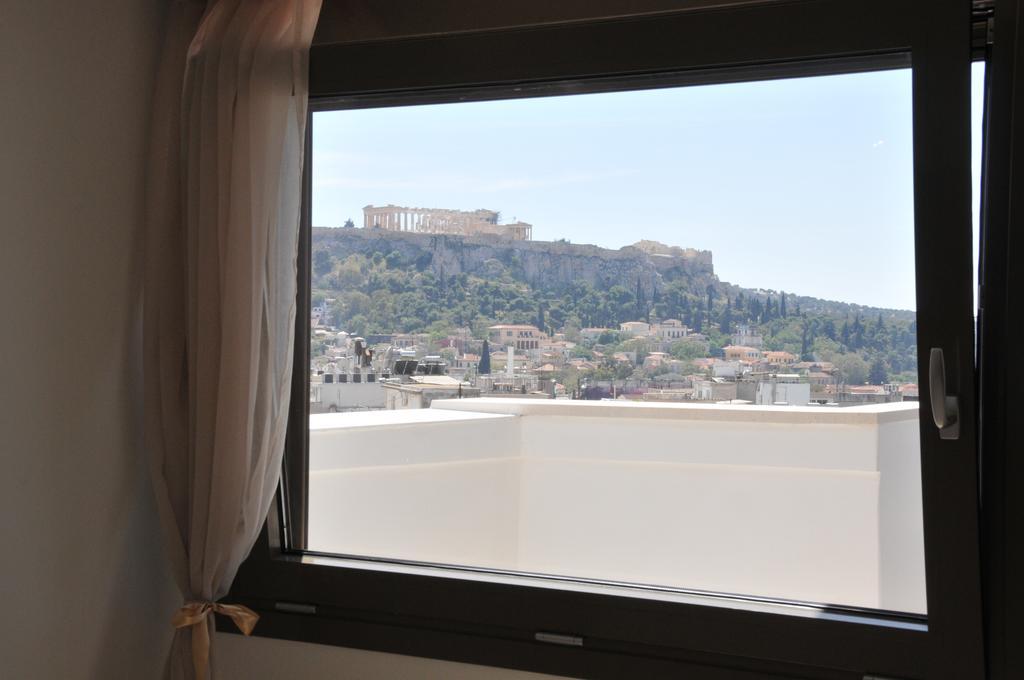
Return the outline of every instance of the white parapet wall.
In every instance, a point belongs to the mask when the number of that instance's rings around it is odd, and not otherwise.
[[[842,408],[729,406],[509,399],[462,399],[437,402],[428,410],[312,416],[310,439],[310,547],[323,551],[458,564],[916,612],[925,612],[917,406],[911,403]]]

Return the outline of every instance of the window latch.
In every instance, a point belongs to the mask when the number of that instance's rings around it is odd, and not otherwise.
[[[929,373],[929,391],[933,420],[940,433],[940,439],[958,440],[960,431],[958,398],[954,395],[948,395],[946,388],[946,375],[943,349],[935,347],[930,350]]]

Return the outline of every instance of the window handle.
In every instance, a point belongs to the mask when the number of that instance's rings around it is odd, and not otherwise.
[[[929,375],[929,388],[931,408],[934,422],[940,433],[940,438],[954,440],[959,438],[959,409],[958,398],[954,395],[948,395],[946,391],[946,376],[944,355],[942,348],[932,348],[930,352]]]

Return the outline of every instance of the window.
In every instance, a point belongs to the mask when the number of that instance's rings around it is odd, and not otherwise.
[[[316,552],[759,596],[924,614],[926,610],[920,479],[910,69],[681,87],[644,78],[619,91],[422,105],[414,95],[397,107],[319,110],[312,114],[312,247],[314,261],[327,263],[312,279],[312,295],[336,300],[328,323],[317,320],[311,350],[311,389],[337,373],[383,375],[370,389],[341,379],[311,402],[308,548]],[[430,402],[432,412],[371,416],[391,390],[424,390],[442,380],[486,401]],[[762,334],[767,352],[742,347],[732,374],[700,389],[727,361],[710,355],[740,322]],[[632,337],[605,343],[583,341],[582,326],[633,328]],[[440,378],[396,374],[395,365],[427,364],[450,349]],[[787,232],[791,247],[750,247],[761,231]],[[505,323],[514,324],[515,343],[490,349],[482,343]],[[461,354],[489,355],[493,373],[454,366]],[[373,366],[352,366],[364,337],[377,337]],[[481,148],[494,161],[459,172],[464,159]],[[398,354],[392,337],[413,332],[422,341]],[[694,329],[690,343],[670,342],[676,322]],[[807,377],[815,361],[834,380],[813,386]],[[531,401],[509,399],[502,382],[525,386]],[[530,236],[521,227],[519,204],[532,209]],[[371,215],[384,216],[384,227],[343,228],[344,223],[371,224]],[[486,200],[495,210],[468,210]],[[831,257],[812,257],[826,243]]]
[[[698,677],[716,677],[717,669],[745,670],[758,676],[851,677],[975,677],[981,668],[972,400],[970,243],[967,129],[968,45],[955,46],[964,17],[931,9],[926,21],[907,3],[810,2],[671,14],[640,19],[449,36],[390,44],[385,56],[352,60],[354,47],[321,50],[313,59],[314,108],[362,115],[383,108],[399,118],[411,102],[458,111],[503,99],[511,107],[550,103],[552,94],[577,104],[588,97],[663,97],[754,80],[767,91],[811,83],[904,78],[896,96],[910,106],[899,125],[912,140],[895,188],[913,186],[887,203],[906,201],[917,234],[895,272],[914,272],[916,317],[882,320],[878,331],[892,334],[915,320],[916,365],[927,367],[931,348],[941,348],[950,391],[959,398],[960,436],[941,437],[926,396],[907,422],[895,416],[878,417],[870,439],[897,421],[901,450],[919,448],[921,473],[904,469],[901,501],[920,492],[895,515],[912,526],[920,577],[895,582],[896,600],[886,600],[877,582],[859,595],[839,594],[840,578],[815,591],[795,591],[829,570],[813,566],[813,549],[790,561],[790,579],[750,578],[733,548],[745,548],[763,576],[778,577],[785,568],[765,566],[780,542],[777,520],[769,531],[751,530],[750,521],[823,486],[815,483],[756,505],[765,480],[748,481],[752,494],[682,474],[648,476],[639,483],[620,473],[583,481],[589,472],[550,457],[559,475],[527,474],[537,488],[560,478],[548,506],[533,507],[528,541],[545,532],[548,544],[526,568],[499,555],[511,542],[443,543],[459,532],[435,532],[438,509],[416,502],[420,489],[443,486],[446,480],[425,478],[410,486],[345,487],[335,529],[321,533],[314,473],[321,461],[314,444],[336,435],[307,420],[311,385],[305,368],[331,353],[300,335],[288,459],[280,507],[236,584],[236,594],[261,610],[308,613],[267,617],[265,633],[592,677],[655,677],[690,670]],[[572,435],[606,448],[630,447],[656,425],[643,420],[661,405],[635,405],[640,418],[611,415],[619,402],[586,404],[585,426],[561,427],[546,400],[516,405],[518,419],[499,409],[433,408],[418,413],[442,418],[451,443],[474,455],[532,435],[533,452],[548,444],[556,454]],[[671,545],[673,526],[695,532],[714,526],[713,502],[672,508],[671,519],[655,528],[634,520],[615,527],[616,498],[625,484],[633,484],[632,506],[685,487],[689,498],[730,488],[729,502],[751,501],[730,546],[715,546],[713,532],[699,550],[719,559],[702,573],[637,575],[637,568],[679,564],[656,553]],[[762,352],[791,349],[765,321],[787,319],[781,298],[756,295],[755,315],[741,316],[729,335],[721,327],[724,308],[712,299],[685,334],[707,376],[689,389],[721,402],[723,386],[736,385],[734,364],[761,359]],[[568,237],[496,215],[403,211],[371,202],[358,233],[477,227],[489,237],[538,242]],[[735,406],[713,436],[736,436],[751,412],[795,419],[811,407],[772,409],[777,402],[805,401],[801,391],[856,395],[821,377],[823,358],[810,356],[804,379],[776,372],[754,383],[751,397],[764,408]],[[621,342],[660,335],[650,327],[683,312],[680,305],[646,319],[578,319],[580,342],[613,344],[609,365],[621,359],[632,371],[667,360],[661,348],[631,349]],[[499,516],[502,497],[521,498],[523,487],[509,487],[500,471],[477,469],[493,484],[476,483],[476,506],[452,507],[449,520],[477,525],[492,522],[481,536],[523,535],[523,523]],[[608,516],[573,516],[561,492],[574,481],[606,493]],[[413,450],[436,456],[418,437],[396,447],[357,447],[351,437],[342,452],[368,475],[381,455]],[[388,504],[409,504],[397,523],[377,524],[381,488]],[[887,484],[886,471],[874,470],[874,483],[844,469],[835,479],[859,479],[860,492]],[[843,520],[835,488],[817,505],[835,521]],[[422,327],[381,328],[361,327],[363,341],[380,332],[424,334]],[[547,340],[539,325],[519,332],[536,350]],[[760,454],[756,435],[733,443],[735,452]],[[360,74],[327,67],[327,63],[374,63]],[[859,582],[878,556],[868,556],[845,582]],[[890,397],[909,381],[883,381],[879,401]],[[848,419],[859,407],[835,407],[825,419]],[[863,508],[890,498],[880,489],[860,499]],[[935,379],[925,371],[913,377],[924,396]],[[435,399],[422,383],[406,403]],[[471,211],[482,206],[461,201],[433,208]],[[723,212],[732,208],[730,200],[712,194],[711,206]],[[422,521],[419,552],[407,524]],[[307,256],[316,248],[317,231],[304,233]],[[655,297],[642,281],[631,302],[641,299]],[[815,290],[795,285],[791,305]],[[560,547],[567,548],[555,566],[542,560]],[[470,333],[469,355],[488,332]],[[797,250],[802,242],[790,234],[777,240]],[[884,7],[890,20],[881,24],[868,18]],[[308,308],[313,280],[305,280],[302,304]],[[789,519],[806,522],[809,507],[802,506]],[[675,432],[660,447],[669,452],[682,433]],[[612,379],[610,397],[630,389]],[[638,524],[652,537],[637,547]],[[596,494],[586,505],[592,513],[603,507]],[[676,256],[653,247],[647,258]],[[804,547],[833,539],[825,531]],[[759,29],[766,25],[787,27],[771,35]],[[851,550],[844,567],[865,557]],[[736,200],[756,195],[744,184]],[[536,416],[538,425],[528,434],[522,426]],[[654,222],[642,216],[641,237]],[[311,197],[316,173],[306,172]],[[604,44],[626,46],[611,55]],[[749,246],[766,247],[753,233]],[[399,373],[397,362],[379,368]]]

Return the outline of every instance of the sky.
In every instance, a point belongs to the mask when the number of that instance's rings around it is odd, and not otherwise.
[[[340,226],[349,218],[362,227],[362,207],[369,204],[470,210],[483,208],[500,211],[502,223],[521,220],[532,224],[534,241],[562,239],[616,249],[644,239],[712,251],[717,275],[730,283],[886,308],[914,310],[911,75],[909,69],[844,75],[625,92],[314,113],[313,124],[313,225]],[[973,89],[974,177],[980,170],[981,66],[976,64]]]

